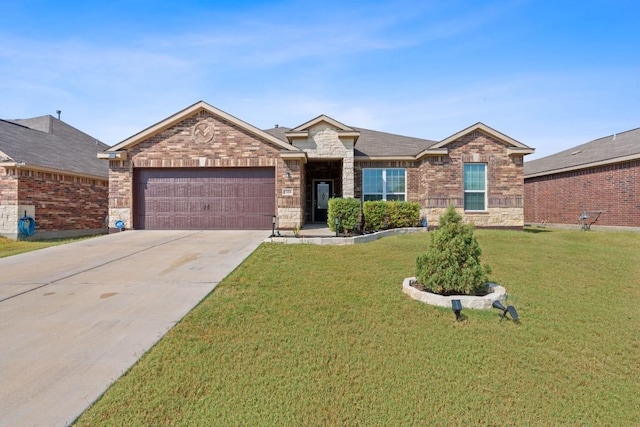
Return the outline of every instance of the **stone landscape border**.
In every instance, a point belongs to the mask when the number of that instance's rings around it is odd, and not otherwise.
[[[490,291],[487,295],[481,296],[456,295],[450,296],[443,296],[420,290],[411,285],[417,280],[415,276],[404,279],[402,287],[404,292],[412,298],[427,304],[448,308],[451,308],[451,300],[456,299],[460,300],[463,308],[476,309],[491,309],[494,301],[498,300],[503,303],[506,301],[507,297],[506,289],[494,283],[487,283],[488,291]]]
[[[422,232],[427,232],[427,228],[423,227],[407,227],[380,231],[369,234],[346,237],[292,237],[294,236],[269,237],[264,240],[265,242],[289,244],[304,244],[327,245],[348,245],[366,243],[385,237],[404,234],[412,234]]]

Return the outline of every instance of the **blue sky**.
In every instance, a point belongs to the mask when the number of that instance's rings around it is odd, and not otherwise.
[[[276,124],[293,127],[324,113],[348,125],[430,139],[439,140],[480,121],[538,150],[528,161],[601,137],[640,127],[640,1],[580,1],[441,1],[230,1],[22,1],[3,2],[0,18],[0,118],[17,119],[62,112],[62,119],[111,146],[201,99],[264,130]]]

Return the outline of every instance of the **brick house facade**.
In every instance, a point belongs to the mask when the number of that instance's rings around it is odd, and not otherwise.
[[[595,213],[600,212],[595,226],[631,227],[640,227],[640,128],[598,139],[556,154],[525,163],[525,222],[533,224],[572,224],[577,226],[581,225],[580,217],[583,211],[589,212],[590,218],[595,219]]]
[[[422,214],[433,226],[449,204],[455,206],[467,220],[485,227],[523,228],[523,156],[534,150],[480,123],[472,126],[442,141],[433,141],[390,134],[347,126],[329,117],[321,115],[295,128],[278,127],[261,130],[203,102],[198,102],[103,152],[99,156],[109,162],[109,206],[110,228],[119,219],[132,228],[270,228],[275,220],[279,228],[290,229],[312,222],[326,222],[326,202],[330,197],[353,197],[363,200],[381,199],[414,201],[420,203]],[[475,205],[464,206],[472,198]]]
[[[8,121],[0,120],[0,235],[14,239],[27,238],[19,232],[19,220],[26,215],[35,219],[37,238],[54,238],[106,232],[105,220],[108,212],[108,168],[96,158],[96,154],[109,146],[51,116],[44,116],[31,119]]]

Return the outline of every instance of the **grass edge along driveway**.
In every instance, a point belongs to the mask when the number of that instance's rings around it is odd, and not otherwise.
[[[429,234],[394,236],[368,244],[340,247],[263,244],[210,295],[174,328],[77,421],[77,425],[263,425],[640,425],[640,312],[635,305],[640,298],[640,240],[636,234],[563,231],[525,232],[476,230],[485,262],[494,268],[490,279],[506,287],[523,323],[499,322],[497,311],[463,311],[468,320],[456,323],[450,310],[427,306],[401,293],[402,278],[413,275],[416,255],[428,245]]]

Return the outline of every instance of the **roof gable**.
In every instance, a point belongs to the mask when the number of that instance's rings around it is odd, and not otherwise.
[[[335,127],[340,131],[354,131],[354,129],[341,123],[334,119],[323,114],[291,130],[291,132],[295,132],[306,131],[312,127],[320,123],[325,122]]]
[[[479,130],[495,138],[500,140],[506,144],[516,148],[532,150],[531,148],[508,136],[480,122],[475,124],[452,135],[446,138],[433,146],[432,148],[441,148],[469,133]]]
[[[323,114],[295,128],[284,133],[290,143],[293,139],[308,138],[310,129],[322,123],[325,123],[335,129],[339,138],[353,138],[355,145],[361,133],[355,129],[345,125],[330,117]]]
[[[214,107],[203,101],[200,101],[155,124],[140,132],[124,140],[105,151],[105,155],[99,157],[110,158],[109,154],[118,152],[132,147],[142,142],[150,137],[167,129],[201,111],[206,111],[214,116],[229,122],[260,138],[265,140],[284,150],[291,151],[298,151],[296,148],[262,130],[227,113]]]
[[[493,137],[504,143],[508,147],[507,151],[509,155],[516,154],[520,154],[524,155],[533,153],[534,149],[480,122],[475,124],[452,135],[433,145],[419,154],[418,158],[428,155],[441,155],[446,154],[447,151],[446,146],[464,136],[475,131],[480,131]]]

